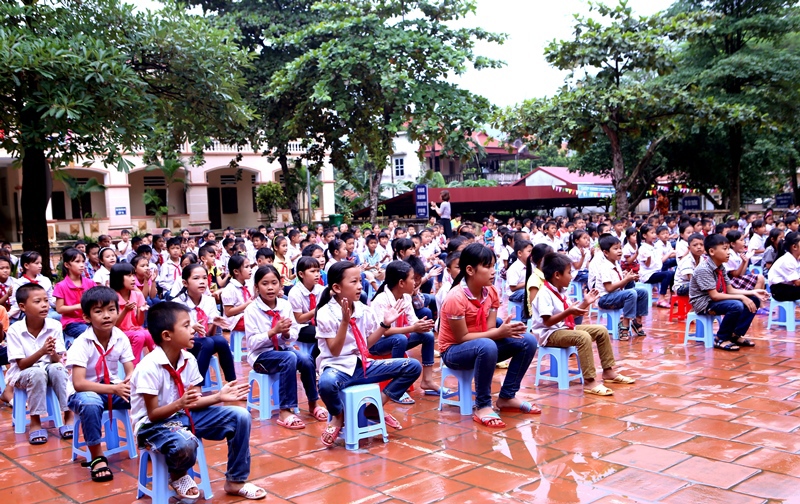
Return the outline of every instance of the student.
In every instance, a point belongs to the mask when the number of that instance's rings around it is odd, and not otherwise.
[[[660,284],[659,292],[660,296],[656,306],[663,308],[670,308],[670,303],[671,287],[674,280],[674,271],[663,271],[663,256],[654,246],[657,239],[656,229],[649,225],[643,225],[640,230],[640,238],[638,260],[640,265],[639,274],[641,281],[646,284]]]
[[[298,326],[298,341],[304,343],[312,343],[314,347],[311,353],[312,358],[316,359],[319,354],[316,337],[316,330],[313,319],[317,304],[325,287],[319,283],[320,273],[320,264],[315,258],[303,255],[298,261],[296,267],[298,280],[289,292],[288,299]]]
[[[762,258],[762,269],[764,276],[766,276],[773,263],[780,256],[783,249],[784,231],[776,227],[770,230],[765,244],[766,248],[765,252]]]
[[[587,292],[582,302],[569,305],[564,293],[571,281],[572,260],[562,255],[551,253],[544,258],[542,267],[545,278],[542,289],[533,301],[532,331],[541,346],[560,347],[564,348],[573,346],[577,348],[585,385],[584,393],[601,396],[611,396],[614,392],[603,384],[595,384],[596,373],[592,342],[596,344],[603,371],[602,376],[604,382],[624,384],[633,384],[635,380],[615,372],[613,368],[616,364],[608,330],[603,325],[586,325],[576,324],[575,317],[584,317],[591,305],[597,300],[599,293],[597,288]]]
[[[214,297],[218,299],[221,292],[230,280],[230,276],[217,266],[216,261],[216,247],[204,245],[199,252],[199,257],[200,261],[204,266],[208,272],[209,277],[208,282],[210,292]]]
[[[47,387],[51,387],[57,396],[60,410],[64,415],[64,425],[58,429],[61,439],[71,439],[73,434],[73,418],[68,406],[67,395],[69,377],[61,362],[62,356],[66,351],[64,343],[61,324],[57,321],[47,317],[50,307],[48,293],[42,285],[35,283],[28,283],[19,287],[16,292],[17,306],[26,317],[10,326],[6,335],[9,365],[5,378],[7,385],[25,390],[27,394],[27,407],[30,412],[30,426],[28,440],[31,445],[45,444],[48,439],[47,431],[41,426],[41,415],[48,415],[47,404]]]
[[[398,401],[421,374],[421,365],[416,360],[407,358],[382,360],[379,365],[371,365],[368,350],[400,316],[399,305],[384,311],[380,320],[371,309],[359,301],[362,288],[359,268],[349,261],[339,261],[329,268],[329,284],[323,292],[316,309],[317,337],[319,341],[320,355],[317,359],[319,374],[319,393],[330,414],[330,420],[321,437],[323,444],[330,447],[334,444],[343,426],[344,419],[343,404],[339,392],[352,385],[390,381],[380,394],[384,405],[391,399]],[[401,430],[401,425],[390,413],[384,412],[385,425]]]
[[[292,261],[288,256],[288,241],[286,237],[282,236],[278,236],[274,241],[273,248],[275,255],[274,265],[281,275],[284,294],[287,294],[291,288],[296,277],[295,273],[293,273],[294,265]]]
[[[132,244],[130,240],[131,236],[129,230],[123,229],[121,232],[121,240],[117,244],[117,256],[121,259],[125,259],[131,250]]]
[[[588,233],[582,230],[576,230],[571,234],[568,246],[568,256],[572,264],[572,268],[571,273],[573,281],[581,285],[583,291],[588,291],[588,266],[593,255],[593,249],[590,248],[590,239]]]
[[[274,263],[275,259],[275,254],[273,250],[266,247],[262,247],[256,251],[255,257],[256,261],[256,268],[264,265],[270,265]]]
[[[324,249],[320,245],[310,244],[303,249],[302,256],[312,257],[318,262],[320,269],[320,276],[318,280],[319,284],[324,286],[327,285],[327,274],[325,271],[325,267],[326,263]]]
[[[620,261],[620,265],[623,272],[631,271],[637,274],[640,270],[640,265],[638,259],[639,250],[638,231],[635,227],[629,227],[624,234],[624,244],[622,247],[622,257]]]
[[[506,425],[492,408],[491,391],[492,379],[497,362],[511,358],[496,406],[502,411],[512,411],[517,413],[538,414],[542,411],[531,403],[515,398],[522,380],[534,356],[537,346],[536,339],[531,335],[525,333],[525,325],[521,322],[512,322],[509,316],[499,327],[495,327],[496,316],[499,305],[499,296],[493,284],[495,255],[490,249],[480,244],[472,243],[461,252],[459,275],[454,280],[453,287],[445,299],[440,316],[439,344],[442,360],[450,369],[474,369],[475,376],[476,406],[473,420],[487,427],[502,428]]]
[[[623,273],[618,263],[622,253],[619,240],[612,235],[602,235],[598,241],[604,258],[598,261],[594,285],[590,283],[590,288],[596,288],[599,293],[598,306],[602,309],[623,309],[622,320],[619,327],[619,340],[624,341],[629,340],[631,329],[635,332],[637,336],[646,336],[643,326],[643,317],[647,315],[649,311],[647,291],[643,288],[626,289],[629,283],[638,281],[638,274],[630,271]]]
[[[783,242],[784,249],[783,253],[773,264],[769,272],[769,280],[771,293],[775,300],[780,301],[795,301],[800,300],[800,233],[794,232],[789,232]]]
[[[71,346],[72,342],[82,334],[89,327],[84,318],[84,314],[81,310],[81,296],[95,285],[93,281],[85,277],[85,255],[75,248],[67,248],[62,253],[62,275],[65,279],[54,286],[53,295],[56,301],[56,311],[60,314],[63,334],[66,347]]]
[[[678,262],[686,256],[689,252],[689,248],[688,239],[694,232],[693,228],[688,221],[684,221],[678,226],[679,232],[679,236],[675,246],[675,256]]]
[[[293,229],[288,232],[287,238],[288,236],[287,256],[290,262],[293,264],[300,258],[302,253],[299,245],[301,240],[302,233],[298,229]]]
[[[378,248],[378,239],[375,235],[371,235],[366,238],[366,244],[367,252],[362,255],[362,262],[365,266],[365,272],[371,272],[378,281],[383,281],[384,277],[383,269],[381,266],[385,253]]]
[[[247,307],[254,299],[250,289],[247,284],[251,277],[251,266],[248,258],[240,255],[235,255],[230,258],[228,265],[228,269],[230,273],[231,279],[223,290],[220,296],[220,301],[223,307],[223,315],[224,325],[232,331],[245,331],[243,313]]]
[[[225,381],[236,381],[236,375],[232,353],[228,342],[217,330],[222,321],[213,297],[205,294],[207,290],[207,272],[201,264],[193,264],[184,268],[182,275],[183,288],[174,299],[188,308],[193,325],[195,336],[193,345],[189,352],[197,358],[197,364],[202,376],[206,376],[212,358],[216,353]]]
[[[181,238],[170,238],[167,242],[168,259],[165,259],[160,268],[156,283],[162,290],[165,300],[169,300],[173,297],[173,289],[177,283],[180,287],[181,271]]]
[[[280,410],[277,424],[291,430],[304,429],[306,425],[293,411],[298,406],[297,391],[297,372],[299,371],[308,402],[308,409],[317,421],[324,422],[328,417],[328,411],[318,404],[319,397],[317,389],[315,364],[311,356],[293,349],[292,343],[297,340],[299,327],[294,318],[291,304],[282,297],[283,293],[280,274],[273,265],[265,265],[258,268],[255,274],[255,287],[257,295],[254,302],[245,310],[244,316],[248,350],[248,362],[257,373],[266,374],[280,374]]]
[[[149,306],[158,301],[157,287],[155,283],[155,275],[150,265],[149,258],[141,255],[137,255],[129,262],[134,269],[135,277],[135,286],[142,294],[147,302]]]
[[[532,243],[527,240],[516,240],[514,246],[514,255],[516,259],[509,267],[506,272],[506,282],[507,286],[506,291],[509,301],[520,303],[524,301],[525,294],[526,274],[526,266],[533,249]]]
[[[747,245],[747,256],[753,265],[760,265],[763,254],[766,251],[765,242],[768,231],[764,220],[758,219],[753,222],[749,231],[749,241]]]
[[[10,259],[5,256],[0,256],[0,306],[6,309],[6,313],[10,312],[12,304],[17,303],[14,296],[15,288],[15,283],[12,276],[13,265]]]
[[[733,287],[724,267],[729,253],[729,240],[725,237],[718,234],[705,237],[704,246],[707,256],[696,268],[690,282],[690,300],[695,311],[699,314],[724,315],[714,342],[714,347],[727,351],[737,351],[743,346],[756,346],[744,336],[749,328],[762,300],[768,300],[767,292],[761,289],[749,290],[741,290]]]
[[[102,266],[99,259],[99,254],[100,246],[96,243],[90,243],[85,246],[86,251],[85,276],[92,280],[95,274]]]
[[[133,365],[137,365],[140,360],[144,347],[153,352],[155,345],[148,331],[143,327],[145,320],[146,313],[149,307],[141,291],[136,288],[136,280],[135,269],[131,264],[125,263],[114,264],[111,270],[109,287],[118,295],[117,305],[123,308],[117,310],[116,325],[128,338],[134,356]]]
[[[370,354],[378,356],[390,355],[394,359],[405,358],[406,351],[417,346],[421,346],[422,378],[420,386],[426,395],[439,395],[439,386],[433,378],[434,352],[434,336],[433,332],[434,320],[426,317],[418,319],[412,303],[412,295],[416,288],[415,278],[416,273],[410,264],[404,261],[394,261],[387,265],[385,281],[380,287],[372,300],[371,307],[374,312],[379,314],[399,305],[400,316],[369,349]],[[414,400],[406,394],[397,401],[402,404],[413,404]]]
[[[410,255],[414,255],[416,251],[413,241],[411,239],[403,238],[399,238],[394,240],[392,244],[393,254],[393,260],[403,260]]]
[[[51,308],[48,317],[60,320],[60,315],[54,310],[55,306],[55,300],[53,296],[53,286],[50,279],[41,274],[42,268],[42,259],[40,254],[35,251],[27,251],[22,253],[18,262],[20,277],[15,282],[15,290],[17,291],[24,285],[31,283],[39,285],[44,288],[47,293]],[[11,310],[9,316],[12,322],[18,320],[21,316],[20,307],[12,303]]]
[[[737,231],[730,231],[725,237],[728,241],[730,245],[730,255],[725,265],[726,270],[731,283],[734,289],[744,290],[761,289],[765,288],[766,280],[763,275],[755,273],[747,273],[748,265],[747,254],[742,233]]]
[[[134,354],[128,339],[115,325],[118,314],[118,294],[108,287],[97,286],[89,289],[81,298],[81,309],[90,324],[89,329],[67,351],[66,367],[71,371],[75,393],[69,396],[69,407],[80,419],[81,426],[90,456],[81,466],[89,467],[92,481],[101,482],[113,480],[113,475],[101,446],[104,411],[129,409],[130,393],[129,379],[134,369]],[[119,362],[123,365],[125,376],[117,376]],[[114,266],[130,266],[124,263]]]
[[[676,252],[674,250],[672,245],[669,241],[669,228],[665,226],[661,226],[656,229],[657,239],[655,246],[656,252],[662,255],[662,271],[666,271],[677,266]]]
[[[443,280],[439,290],[437,290],[435,297],[437,309],[437,313],[441,313],[441,307],[447,294],[452,287],[452,281],[457,276],[460,271],[459,263],[461,252],[456,250],[448,254],[445,263],[446,267],[444,271]]]
[[[554,251],[558,252],[562,250],[563,242],[556,236],[557,228],[556,222],[549,221],[544,224],[543,229],[544,236],[542,237],[541,242],[546,244],[550,246]]]
[[[92,279],[96,285],[107,286],[109,285],[110,268],[117,263],[117,258],[114,249],[106,247],[107,248],[101,248],[98,253],[98,257],[100,262],[100,268],[95,273]]]
[[[699,263],[704,252],[703,246],[704,238],[702,234],[698,233],[694,233],[687,238],[689,252],[684,258],[679,261],[676,271],[673,287],[673,292],[679,296],[688,296],[689,288],[689,284],[695,268]]]
[[[187,308],[179,303],[165,302],[155,305],[148,315],[148,327],[158,348],[146,356],[136,368],[131,379],[131,417],[140,447],[158,451],[164,456],[170,475],[170,485],[182,500],[195,500],[200,496],[195,481],[186,473],[195,463],[199,439],[227,440],[228,453],[226,479],[223,489],[226,493],[257,501],[266,497],[265,490],[246,482],[250,471],[250,444],[251,416],[244,408],[236,406],[213,406],[221,403],[244,401],[249,388],[247,383],[229,382],[223,385],[219,392],[202,397],[199,385],[203,380],[194,357],[185,350],[192,347],[192,322]]]
[[[550,246],[544,243],[538,243],[533,249],[526,262],[526,283],[523,301],[523,319],[528,320],[531,316],[532,306],[532,302],[538,294],[538,290],[542,287],[544,277],[540,268],[544,257],[549,253],[554,251]]]

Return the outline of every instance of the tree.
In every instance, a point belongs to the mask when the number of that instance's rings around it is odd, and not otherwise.
[[[436,5],[420,0],[341,0],[316,4],[312,10],[321,14],[322,20],[279,39],[278,44],[289,48],[299,55],[273,76],[269,96],[276,101],[298,98],[297,108],[290,111],[289,130],[294,137],[319,139],[331,154],[343,148],[342,137],[347,139],[349,153],[366,152],[369,189],[370,219],[376,219],[382,173],[393,150],[393,139],[401,128],[406,128],[410,139],[426,146],[438,140],[453,158],[472,156],[474,148],[469,136],[488,119],[491,108],[487,100],[460,88],[449,82],[451,76],[463,73],[469,64],[477,68],[498,67],[501,63],[473,54],[476,41],[502,42],[504,37],[476,28],[452,28],[453,23],[474,12],[476,6],[472,0],[443,0]]]
[[[169,222],[169,210],[174,207],[170,206],[169,197],[171,185],[174,183],[181,183],[185,192],[186,186],[185,187],[187,172],[186,166],[183,160],[173,157],[169,157],[160,162],[156,162],[147,166],[145,170],[149,171],[160,170],[164,176],[166,188],[166,195],[164,203],[166,210],[164,217],[164,222],[166,223],[166,227],[170,227]]]
[[[62,170],[55,172],[64,185],[66,194],[70,200],[77,201],[79,209],[79,215],[82,235],[86,238],[85,225],[85,216],[83,210],[83,200],[85,196],[94,192],[101,192],[105,191],[106,187],[93,178],[89,178],[85,183],[81,183],[75,178],[67,174]]]
[[[242,69],[248,65],[248,56],[231,42],[231,29],[216,28],[207,20],[170,7],[154,12],[134,12],[132,7],[117,0],[65,0],[55,3],[28,0],[0,2],[0,16],[4,21],[0,28],[0,128],[5,132],[0,147],[18,158],[23,177],[21,207],[24,225],[23,248],[38,251],[44,258],[44,274],[49,274],[49,249],[45,210],[51,194],[51,167],[58,168],[76,160],[90,165],[95,159],[120,169],[131,168],[121,155],[143,144],[151,157],[160,153],[173,152],[184,142],[215,136],[224,140],[250,118],[250,112],[237,93]]]
[[[655,178],[652,162],[660,146],[691,122],[714,123],[723,117],[731,122],[751,119],[753,115],[747,107],[729,106],[696,97],[692,88],[664,78],[675,70],[677,42],[691,39],[707,30],[707,21],[700,13],[665,16],[636,17],[625,1],[614,7],[591,3],[590,10],[604,17],[603,22],[576,15],[573,40],[554,41],[544,50],[547,61],[560,70],[572,70],[560,92],[552,98],[528,100],[516,109],[509,109],[496,121],[511,137],[526,138],[534,146],[551,144],[560,145],[566,139],[570,149],[584,154],[599,142],[608,142],[609,159],[604,170],[609,173],[616,188],[616,213],[626,215],[631,206],[639,201]],[[625,149],[634,149],[637,144],[645,146],[626,164]]]
[[[257,208],[261,214],[267,216],[272,223],[276,220],[276,210],[286,204],[286,197],[280,183],[274,182],[268,182],[257,187],[256,194],[256,202]]]

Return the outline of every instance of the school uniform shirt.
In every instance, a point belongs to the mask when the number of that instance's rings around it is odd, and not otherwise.
[[[173,288],[176,283],[179,285],[181,284],[181,278],[182,270],[180,264],[172,261],[173,260],[165,260],[163,264],[161,265],[158,276],[156,280],[157,285],[166,293],[172,293]]]
[[[352,376],[361,370],[356,368],[361,355],[352,329],[349,325],[343,346],[338,356],[332,354],[328,345],[328,341],[336,337],[342,318],[341,305],[334,299],[327,303],[318,310],[316,321],[317,325],[316,337],[318,341],[320,354],[317,358],[317,367],[320,373],[330,367]],[[351,317],[359,331],[364,342],[364,346],[368,347],[367,339],[379,326],[380,322],[371,308],[355,300]]]
[[[420,248],[420,256],[423,260],[427,261],[430,257],[434,256],[438,256],[440,252],[436,244],[433,241],[427,245]]]
[[[280,259],[276,253],[273,263],[275,267],[281,275],[282,283],[283,286],[289,286],[293,285],[293,281],[289,279],[291,275],[294,266],[289,256],[289,251],[284,259]]]
[[[689,253],[688,242],[682,239],[678,239],[675,247],[676,257],[679,261]]]
[[[144,395],[157,396],[158,407],[174,403],[180,396],[176,383],[164,366],[172,367],[166,354],[159,345],[154,350],[146,355],[136,367],[131,379],[131,417],[135,434],[146,423],[152,423],[148,416]],[[200,374],[195,357],[186,350],[181,350],[177,365],[174,369],[178,372],[185,391],[203,382],[203,378]]]
[[[126,241],[122,240],[118,242],[116,247],[118,252],[118,256],[124,257],[128,255],[131,251],[131,244],[130,240]]]
[[[600,265],[603,261],[608,262],[603,253],[598,249],[590,261],[588,268],[588,283],[587,285],[590,290],[594,288],[598,289],[601,293],[605,290],[601,282],[598,282],[599,278],[599,269]]]
[[[604,257],[602,261],[598,263],[597,268],[596,288],[597,288],[601,297],[608,294],[604,284],[609,282],[613,284],[619,282],[624,276],[620,266],[618,262],[613,262]]]
[[[419,320],[416,315],[413,307],[411,295],[407,294],[402,294],[403,301],[401,315],[392,325],[392,327],[407,327],[413,325]],[[390,289],[385,288],[381,293],[377,294],[371,303],[370,308],[377,314],[381,314],[391,307],[395,306],[397,301]]]
[[[725,266],[720,264],[719,268],[709,257],[704,257],[695,269],[690,282],[690,287],[689,291],[690,301],[695,311],[701,314],[706,312],[711,302],[711,298],[707,291],[711,290],[716,290],[719,292],[728,292],[731,288],[729,276],[725,272]]]
[[[581,271],[588,270],[588,266],[592,256],[590,249],[582,249],[578,246],[574,246],[567,254],[570,260],[573,264],[571,268],[571,272],[573,280],[577,275],[580,270]],[[574,263],[581,260],[581,254],[582,250],[584,253],[583,259],[580,268],[575,268]]]
[[[80,305],[81,298],[84,293],[96,285],[92,280],[82,277],[80,286],[76,286],[72,280],[67,278],[56,284],[53,293],[54,298],[63,300],[65,306]],[[82,310],[80,308],[61,315],[61,321],[62,327],[66,327],[69,323],[85,323]]]
[[[11,325],[6,334],[7,348],[9,365],[5,375],[6,385],[14,386],[21,371],[16,361],[31,356],[43,347],[48,337],[53,336],[56,342],[55,347],[56,352],[62,354],[66,351],[61,324],[56,320],[45,317],[43,329],[35,337],[29,333],[25,318]],[[51,363],[50,355],[44,355],[33,365],[42,366]]]
[[[452,279],[443,278],[443,280],[440,287],[437,291],[435,295],[435,300],[437,307],[437,313],[441,312],[441,307],[447,294],[451,290],[452,284]],[[446,275],[446,269],[445,272]]]
[[[670,253],[674,250],[671,244],[668,242],[665,243],[660,240],[656,240],[658,241],[653,245],[656,251],[662,259],[662,265],[663,263],[663,257]]]
[[[730,277],[730,272],[738,269],[742,265],[743,260],[739,254],[730,250],[729,258],[727,262],[723,264],[723,266]]]
[[[25,276],[20,277],[14,281],[14,293],[18,292],[20,287],[29,283],[36,283],[46,290],[50,306],[55,309],[55,299],[53,295],[53,286],[51,280],[43,275],[39,274],[32,280]],[[17,303],[13,302],[11,308],[8,314],[10,318],[14,318],[18,317],[20,313],[20,309]],[[15,297],[15,294],[11,296]]]
[[[310,311],[317,306],[325,287],[316,282],[310,292],[302,282],[297,282],[290,290],[288,296],[288,300],[293,312],[305,313]],[[310,323],[298,324],[298,330],[305,328]],[[314,299],[313,308],[311,305],[311,296],[313,293]]]
[[[510,295],[512,292],[510,288],[511,285],[517,285],[525,282],[526,270],[526,264],[519,260],[515,260],[508,268],[506,274],[506,294]]]
[[[626,260],[637,252],[638,247],[632,245],[628,242],[624,242],[624,246],[622,248],[622,256],[623,260]],[[637,261],[641,263],[641,258],[637,256]]]
[[[796,259],[791,253],[784,253],[784,255],[777,259],[772,265],[768,273],[769,284],[774,285],[780,283],[784,283],[788,284],[800,279],[800,260]]]
[[[509,260],[509,256],[508,247],[504,246],[500,248],[500,252],[498,256],[498,263],[501,263],[501,267],[503,261],[507,261]]]
[[[762,236],[754,233],[750,239],[748,243],[747,251],[747,255],[753,262],[757,262],[761,260],[764,253],[756,254],[755,251],[761,249],[765,249],[766,235]]]
[[[209,295],[205,295],[201,296],[200,302],[196,305],[187,294],[185,294],[173,300],[183,305],[190,309],[190,319],[193,324],[205,322],[206,332],[210,326],[215,324],[215,320],[220,316],[216,303],[213,297]],[[195,336],[200,337],[197,333]]]
[[[564,304],[562,300],[546,286],[538,290],[539,291],[535,299],[531,302],[532,328],[532,333],[537,339],[540,346],[545,346],[550,335],[556,331],[561,330],[568,329],[565,319],[549,327],[544,323],[543,316],[554,316],[564,311]],[[566,295],[562,292],[558,292],[564,297]],[[554,289],[556,287],[549,285]]]
[[[237,307],[243,305],[245,302],[253,297],[252,292],[247,286],[243,286],[237,279],[231,279],[222,291],[220,295],[220,300],[223,307],[223,313],[224,327],[231,330],[239,324],[239,321],[243,319],[243,313],[229,317],[224,314],[224,306],[230,306]]]
[[[129,339],[120,328],[113,327],[107,346],[104,350],[91,326],[79,337],[75,339],[74,343],[67,352],[66,367],[70,370],[75,366],[83,367],[86,371],[85,379],[91,382],[104,383],[104,372],[101,360],[101,351],[105,356],[105,360],[111,384],[122,382],[123,376],[118,376],[119,364],[135,361]]]
[[[282,298],[277,298],[275,308],[269,308],[260,296],[244,310],[244,323],[248,350],[247,360],[251,367],[253,366],[260,355],[265,352],[274,350],[273,342],[268,333],[273,326],[274,319],[273,315],[268,314],[269,311],[276,312],[281,319],[289,319],[292,323],[288,333],[290,339],[285,339],[281,333],[276,336],[280,348],[290,348],[297,339],[299,331],[299,326],[294,318],[292,307],[288,301]]]
[[[324,271],[327,273],[330,269],[330,267],[338,261],[331,258],[331,259],[327,261],[324,267]]]
[[[4,296],[7,292],[11,291],[5,306],[10,315],[12,308],[16,306],[16,282],[10,275],[5,282],[0,282],[0,297]],[[17,313],[19,310],[17,307],[16,309]]]
[[[677,291],[678,288],[688,284],[697,265],[697,262],[692,254],[690,253],[678,262],[674,278],[673,288],[673,292]]]
[[[532,270],[531,274],[526,283],[525,289],[529,294],[528,300],[529,306],[529,314],[531,310],[532,303],[536,296],[530,297],[530,288],[537,288],[537,296],[538,294],[538,290],[541,290],[544,280],[544,275],[542,271],[535,267]]]
[[[562,248],[562,243],[559,238],[555,236],[552,238],[544,234],[543,237],[539,243],[544,243],[548,245],[552,248],[554,252],[559,252]]]
[[[96,285],[103,286],[109,286],[110,280],[110,272],[105,266],[101,266],[93,275],[92,280]]]
[[[663,262],[662,261],[662,256],[652,244],[642,243],[639,248],[638,261],[640,265],[639,275],[642,282],[646,282],[653,274],[661,270]],[[646,263],[648,258],[650,259],[649,267]]]
[[[440,314],[439,348],[442,354],[452,345],[457,344],[450,325],[453,320],[465,319],[468,332],[482,332],[496,326],[496,320],[487,320],[488,312],[499,309],[499,294],[496,288],[492,286],[482,288],[480,298],[474,297],[467,287],[466,283],[462,282],[461,284],[452,288],[445,299]]]

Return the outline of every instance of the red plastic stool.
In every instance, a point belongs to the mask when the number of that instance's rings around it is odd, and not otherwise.
[[[373,360],[383,360],[392,359],[391,355],[377,356],[370,353],[369,358]],[[391,380],[387,380],[379,383],[380,389],[382,392]],[[413,392],[415,386],[411,385],[408,390],[408,392]],[[407,352],[405,356],[407,359]]]
[[[682,321],[686,319],[687,315],[692,309],[689,297],[687,296],[683,296],[673,295],[670,309],[669,318],[670,322],[677,320]]]

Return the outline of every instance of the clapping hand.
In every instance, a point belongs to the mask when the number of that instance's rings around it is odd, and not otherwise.
[[[238,379],[224,384],[219,393],[219,400],[222,402],[233,402],[244,401],[247,397],[249,390],[249,384]]]
[[[600,295],[598,289],[594,288],[584,295],[584,299],[583,301],[582,308],[586,308],[586,309],[599,299]]]
[[[384,324],[390,326],[398,319],[400,315],[403,311],[403,305],[404,301],[401,297],[393,306],[388,307],[384,312],[384,316],[383,320]]]
[[[512,321],[513,315],[508,315],[499,328],[500,332],[500,337],[503,338],[511,337],[512,338],[520,338],[525,331],[526,327],[524,323],[517,321]]]

